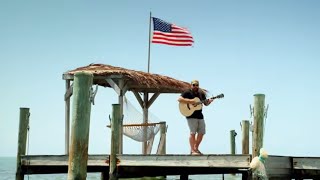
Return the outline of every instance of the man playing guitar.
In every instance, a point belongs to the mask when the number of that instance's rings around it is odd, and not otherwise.
[[[203,114],[202,113],[202,109],[198,109],[200,110],[195,110],[191,115],[186,117],[190,131],[190,135],[189,140],[191,151],[191,155],[199,155],[203,154],[199,151],[199,146],[202,140],[204,135],[206,132],[206,127]],[[204,105],[208,106],[214,99],[206,99],[206,94],[203,90],[199,88],[199,81],[194,79],[191,83],[191,89],[188,90],[182,93],[178,100],[181,104],[191,105],[197,106],[198,101],[195,100],[198,98],[201,100]]]

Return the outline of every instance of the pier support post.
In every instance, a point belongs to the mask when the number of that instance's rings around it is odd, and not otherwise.
[[[249,121],[247,120],[243,120],[241,124],[242,132],[242,154],[249,154]]]
[[[247,172],[242,173],[242,180],[252,180],[252,175],[251,171],[247,171]]]
[[[166,122],[160,122],[160,139],[157,151],[157,154],[164,155],[166,154],[166,130],[167,132]]]
[[[235,131],[236,130],[231,130],[230,132],[230,136],[231,150],[231,154],[233,154],[234,156],[235,152],[235,138],[237,134]]]
[[[72,111],[72,121],[71,142],[69,150],[68,176],[68,180],[85,180],[87,176],[88,147],[89,137],[91,105],[90,102],[90,89],[92,85],[93,79],[93,75],[90,73],[83,72],[75,73],[74,78],[73,93],[74,95]]]
[[[182,174],[181,176],[180,174],[180,180],[188,180],[189,178],[190,177],[186,174]]]
[[[120,114],[120,105],[118,104],[113,104],[112,106],[112,110],[111,129],[111,149],[109,161],[110,160],[109,166],[110,164],[109,173],[109,179],[112,180],[116,180],[118,179],[117,170],[117,159],[116,155],[119,154],[119,146],[118,144],[120,136],[119,137],[119,132],[121,128],[121,122],[122,118]]]
[[[265,95],[263,94],[255,94],[254,97],[254,105],[253,114],[254,120],[253,133],[252,158],[256,157],[254,156],[259,156],[259,151],[263,146],[263,138],[264,124],[263,126],[264,113]]]
[[[18,141],[17,159],[16,172],[16,180],[23,180],[24,178],[24,174],[22,173],[21,166],[21,155],[26,155],[26,147],[27,137],[27,133],[29,126],[29,118],[30,114],[29,112],[29,108],[20,108],[19,128]]]

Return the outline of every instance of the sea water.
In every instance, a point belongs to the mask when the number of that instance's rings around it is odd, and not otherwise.
[[[15,178],[16,166],[16,158],[14,157],[0,157],[0,180],[14,180]],[[190,175],[188,180],[223,180],[221,179],[228,180],[239,180],[241,179],[241,175]],[[25,180],[63,180],[67,179],[67,174],[52,174],[48,175],[25,175]],[[100,173],[88,173],[87,175],[87,179],[90,180],[100,180]],[[179,176],[169,176],[168,175],[167,180],[175,180],[179,179]],[[160,178],[142,178],[142,180],[155,180]],[[141,178],[133,178],[129,180],[141,180]]]

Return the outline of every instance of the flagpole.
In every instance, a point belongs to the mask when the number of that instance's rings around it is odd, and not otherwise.
[[[151,11],[150,10],[149,24],[149,36],[148,51],[148,71],[147,71],[149,74],[150,70],[150,56],[151,42],[151,17],[152,19],[151,15]]]
[[[146,125],[148,122],[148,112],[147,103],[149,99],[148,94],[148,92],[144,92],[144,99],[143,97],[145,104],[144,102],[143,113],[143,121]],[[151,39],[151,12],[150,10],[149,25],[149,35],[148,52],[148,74],[150,71],[150,55]],[[147,141],[142,143],[142,154],[147,154],[147,149],[148,145]],[[144,127],[143,131],[143,135],[146,139],[147,135],[147,131],[145,127]]]

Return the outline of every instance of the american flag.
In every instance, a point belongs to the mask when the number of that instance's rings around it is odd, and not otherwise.
[[[154,29],[153,34],[152,43],[156,43],[169,45],[178,46],[192,46],[193,42],[193,38],[190,32],[186,29],[164,21],[160,19],[153,17],[153,25]]]

